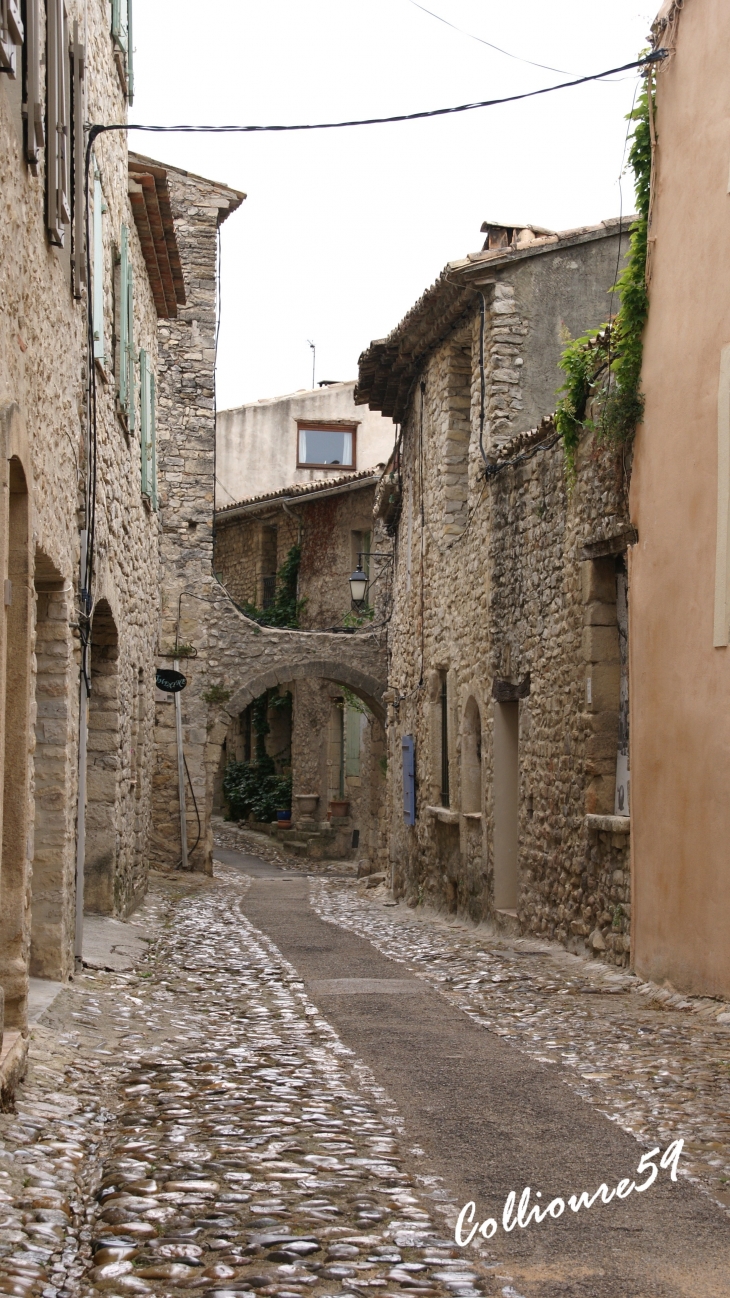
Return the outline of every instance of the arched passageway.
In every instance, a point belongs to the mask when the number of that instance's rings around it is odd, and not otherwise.
[[[119,681],[119,652],[117,628],[108,602],[101,599],[94,610],[91,637],[90,673],[91,693],[89,698],[87,761],[86,843],[84,884],[84,910],[94,913],[111,915],[115,909],[115,885],[119,845],[117,806],[121,755]]]
[[[0,972],[5,995],[5,1027],[24,1027],[26,1014],[28,934],[25,914],[29,866],[28,855],[28,838],[30,803],[30,682],[31,600],[31,573],[29,499],[25,474],[19,459],[13,456],[8,462],[8,543],[4,611],[3,745],[2,864],[0,875]]]
[[[43,551],[35,551],[36,636],[36,712],[34,766],[34,852],[33,856],[30,971],[32,976],[63,980],[73,971],[74,887],[75,849],[74,798],[76,755],[76,712],[71,702],[77,697],[76,674],[69,623],[73,619],[73,590]]]

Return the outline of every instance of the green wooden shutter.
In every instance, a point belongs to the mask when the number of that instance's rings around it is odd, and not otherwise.
[[[118,309],[119,329],[118,378],[118,392],[119,404],[123,413],[127,416],[129,407],[129,374],[128,363],[129,341],[129,307],[128,302],[130,278],[129,272],[128,228],[123,224],[121,228],[119,283],[119,305]]]
[[[105,356],[104,321],[104,268],[103,213],[107,210],[104,201],[100,174],[95,165],[94,172],[93,203],[93,323],[94,357],[103,363]]]
[[[127,419],[130,432],[135,429],[135,365],[134,342],[134,303],[133,280],[133,268],[131,260],[128,255],[127,269],[128,273],[127,308],[128,312],[127,341],[127,382],[128,402]]]
[[[144,496],[150,497],[149,472],[150,467],[149,460],[150,445],[149,436],[150,412],[150,382],[151,376],[149,368],[147,352],[142,348],[139,355],[140,373],[140,433],[141,455],[141,491]]]
[[[362,717],[362,712],[347,705],[345,715],[346,753],[346,776],[351,777],[360,777],[360,756]]]
[[[127,93],[128,103],[132,106],[134,98],[134,57],[133,34],[133,0],[127,0]]]
[[[150,472],[150,497],[153,509],[157,510],[158,506],[156,463],[156,385],[154,373],[150,372],[149,379],[149,392],[150,396],[149,409]]]

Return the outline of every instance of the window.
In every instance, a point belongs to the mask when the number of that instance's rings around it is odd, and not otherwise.
[[[69,135],[70,99],[67,20],[63,0],[48,0],[47,9],[47,147],[46,170],[46,218],[49,241],[59,247],[64,247],[64,227],[70,224],[71,217],[70,206]]]
[[[298,423],[298,467],[332,467],[355,468],[355,459],[356,425],[347,425],[306,424]]]
[[[155,421],[155,378],[149,364],[149,357],[143,348],[139,353],[140,375],[140,428],[141,450],[141,490],[143,495],[148,498],[153,509],[157,508]]]
[[[93,300],[92,307],[93,323],[94,357],[103,364],[105,356],[104,321],[104,264],[103,215],[108,210],[103,195],[100,172],[95,164],[94,169],[93,200]]]
[[[16,77],[18,68],[17,47],[22,44],[24,37],[24,30],[21,16],[19,0],[0,0],[0,68],[13,79]]]
[[[126,225],[122,225],[117,284],[117,335],[116,333],[118,400],[119,412],[125,418],[127,427],[130,432],[135,428],[133,316],[133,270],[130,257],[128,231]]]
[[[351,706],[345,706],[345,720],[346,774],[347,778],[360,778],[360,763],[361,739],[364,717],[363,713]]]
[[[448,695],[446,674],[444,673],[441,678],[440,699],[441,709],[441,805],[447,809],[450,804],[449,758],[448,745]]]
[[[134,96],[133,41],[132,0],[112,0],[112,14],[111,31],[115,54],[115,60],[122,87],[130,105],[132,105]]]

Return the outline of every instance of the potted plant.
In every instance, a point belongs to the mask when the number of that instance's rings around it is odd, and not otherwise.
[[[339,799],[335,799],[330,801],[328,806],[329,818],[344,818],[348,816],[350,804],[349,800]]]

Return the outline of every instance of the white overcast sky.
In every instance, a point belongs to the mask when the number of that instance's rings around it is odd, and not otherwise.
[[[631,72],[609,84],[594,84],[521,103],[422,122],[300,134],[216,137],[130,134],[130,148],[229,184],[249,195],[222,230],[222,317],[218,363],[218,406],[225,408],[311,386],[311,338],[317,345],[316,379],[345,380],[356,376],[358,355],[371,339],[386,335],[447,263],[481,247],[480,225],[485,218],[567,228],[619,214],[619,174],[636,78]],[[138,0],[135,4],[135,101],[129,120],[148,123],[288,123],[408,112],[532,90],[566,78],[515,60],[450,29],[406,0],[206,0]],[[427,7],[455,24],[526,59],[582,76],[630,61],[644,48],[655,5],[642,0],[422,0]],[[624,211],[634,208],[631,178],[623,181]]]

